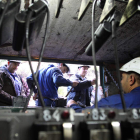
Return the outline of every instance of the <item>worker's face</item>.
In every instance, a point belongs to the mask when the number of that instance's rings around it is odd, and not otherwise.
[[[8,68],[9,72],[14,73],[17,69],[20,64],[21,63],[15,62],[8,62]]]
[[[63,66],[62,65],[61,70],[63,74],[68,72],[68,70],[66,66]]]
[[[125,93],[129,93],[130,86],[129,85],[129,75],[125,73],[122,73],[122,78],[121,82],[122,88]]]
[[[79,69],[79,74],[84,77],[86,76],[88,69],[88,67],[84,66],[80,68]]]

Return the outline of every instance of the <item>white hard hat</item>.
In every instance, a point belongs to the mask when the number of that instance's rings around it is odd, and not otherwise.
[[[86,65],[80,65],[82,66],[78,66],[78,69],[82,67],[86,67],[90,68],[90,66]]]
[[[140,74],[140,57],[138,57],[134,59],[123,65],[120,69],[120,71],[128,72],[132,71],[137,73]]]
[[[10,62],[14,62],[21,63],[21,61],[17,60],[7,60]]]

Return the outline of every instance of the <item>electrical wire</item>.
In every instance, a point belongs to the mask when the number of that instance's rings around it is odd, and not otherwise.
[[[47,36],[47,31],[49,30],[47,30],[49,26],[50,18],[50,13],[48,7],[47,8],[47,18],[46,25],[45,36],[43,41],[43,45],[41,49],[39,60],[39,63],[37,67],[36,76],[38,75],[38,71],[40,66],[40,64],[42,60],[43,54],[46,44]]]
[[[122,89],[121,82],[120,84],[121,79],[120,81],[121,77],[120,79],[119,65],[119,61],[117,48],[116,41],[115,27],[115,22],[113,19],[112,24],[112,36],[114,49],[115,53],[115,57],[116,69],[118,81],[118,83],[120,91],[121,101],[122,101],[123,111],[126,112],[126,107],[123,94]]]
[[[29,48],[29,25],[31,17],[32,17],[33,11],[30,11],[27,17],[26,24],[26,40],[25,38],[26,46],[26,51],[29,63],[29,64],[33,77],[34,80],[38,90],[38,92],[42,106],[45,107],[44,100],[43,99],[39,85],[37,81],[36,75],[34,73],[31,62],[31,58]]]
[[[95,71],[96,79],[96,84],[95,97],[95,105],[94,103],[95,108],[98,108],[97,102],[97,98],[98,86],[98,77],[96,65],[95,49],[95,45],[94,34],[95,30],[94,32],[95,28],[94,30],[95,26],[94,28],[95,24],[95,7],[97,0],[94,0],[92,7],[92,51],[93,63]]]
[[[47,33],[48,29],[47,31],[49,25],[50,15],[49,9],[47,5],[46,9],[47,7],[47,18],[46,25],[45,36],[43,42],[43,43],[40,54],[39,59],[38,65],[37,68],[35,75],[36,79],[37,78],[38,72],[40,65],[40,64],[42,60],[43,54],[46,44],[47,37]],[[32,94],[33,90],[31,88],[30,95],[29,94],[28,99],[25,106],[24,105],[23,111],[25,111],[27,109],[28,103]],[[43,104],[41,101],[43,108],[45,105],[45,103],[43,107],[44,100],[43,100]],[[33,66],[29,67],[32,69],[31,67]],[[29,64],[31,64],[30,62]],[[32,74],[34,74],[33,72]],[[43,97],[41,98],[43,99]],[[28,52],[27,53],[28,55]],[[42,94],[41,95],[42,97]]]
[[[7,2],[3,12],[0,20],[0,27],[1,29],[1,25],[5,14],[8,8],[10,1],[11,0],[7,0]]]

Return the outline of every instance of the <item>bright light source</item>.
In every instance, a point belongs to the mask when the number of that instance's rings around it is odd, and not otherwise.
[[[120,123],[118,122],[112,122],[112,124],[111,122],[112,126],[116,127],[120,126]]]
[[[72,128],[72,124],[70,123],[63,123],[63,127],[66,128]]]

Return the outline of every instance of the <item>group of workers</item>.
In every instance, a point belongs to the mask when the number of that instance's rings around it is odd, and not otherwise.
[[[56,102],[55,102],[58,97],[58,92],[57,94],[58,87],[63,86],[67,86],[68,88],[69,94],[67,97],[67,107],[71,107],[72,108],[77,112],[81,112],[83,109],[88,108],[94,108],[94,105],[90,107],[91,95],[91,94],[93,90],[93,85],[95,85],[95,79],[91,80],[87,80],[86,77],[87,71],[89,67],[89,66],[85,65],[79,66],[78,69],[78,73],[74,75],[71,76],[70,79],[64,79],[63,74],[68,72],[69,71],[69,67],[64,63],[59,63],[57,66],[51,65],[38,71],[37,80],[44,100],[45,106],[51,106],[55,107],[56,106]],[[0,68],[0,106],[12,106],[12,99],[18,96],[28,96],[29,92],[28,88],[33,89],[34,93],[35,93],[34,98],[35,100],[38,96],[38,90],[34,81],[32,73],[31,75],[27,77],[27,85],[26,83],[20,76],[16,74],[17,67],[20,65],[20,61],[14,60],[9,60],[8,65],[2,66]],[[139,68],[140,62],[140,57],[137,57],[127,63],[120,68],[120,71],[122,76],[121,85],[124,92],[123,96],[124,98],[125,104],[127,108],[140,108],[140,66]],[[109,96],[105,98],[102,98],[98,103],[98,107],[101,108],[106,108],[106,107],[122,109],[123,108],[120,94],[116,94],[116,95]],[[38,100],[37,105],[41,107],[41,102],[39,97]]]

